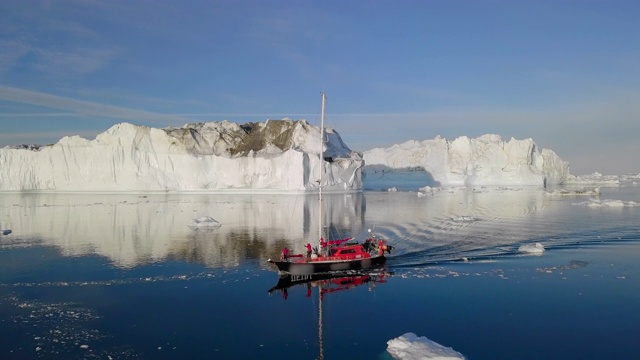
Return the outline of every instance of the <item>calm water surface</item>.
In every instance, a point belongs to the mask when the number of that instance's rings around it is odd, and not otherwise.
[[[169,358],[270,359],[288,358],[309,359],[389,359],[385,342],[411,331],[464,354],[468,359],[540,359],[633,358],[639,353],[640,313],[636,310],[640,299],[640,206],[640,187],[603,188],[599,197],[552,195],[540,189],[475,189],[442,191],[424,196],[409,191],[327,195],[324,203],[326,220],[335,236],[354,234],[362,237],[370,227],[396,247],[385,268],[370,274],[345,274],[343,278],[305,283],[268,293],[278,282],[278,275],[264,260],[277,256],[284,245],[298,251],[317,236],[317,204],[316,196],[211,194],[0,194],[0,227],[13,232],[0,238],[0,355],[3,359],[72,358],[155,359]],[[210,215],[223,225],[218,229],[189,228],[192,219]],[[540,256],[526,256],[518,251],[521,246],[540,242],[547,250]]]

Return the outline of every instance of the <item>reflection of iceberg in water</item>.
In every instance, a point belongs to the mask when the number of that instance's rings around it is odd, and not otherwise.
[[[317,244],[318,194],[244,194],[62,194],[40,193],[0,193],[0,228],[13,230],[10,236],[1,236],[0,249],[13,246],[48,245],[57,247],[65,255],[97,254],[106,257],[119,266],[130,267],[167,259],[182,259],[214,267],[231,267],[248,260],[263,260],[278,257],[285,246],[295,253],[302,253],[306,243]],[[547,249],[574,242],[577,237],[581,242],[598,241],[609,232],[616,238],[637,238],[637,212],[615,209],[575,206],[575,197],[549,196],[540,188],[483,188],[443,189],[422,198],[411,192],[378,192],[323,195],[323,217],[334,238],[355,234],[357,240],[366,237],[368,227],[395,248],[387,263],[393,267],[417,266],[443,261],[480,258],[506,254],[517,254],[520,246],[539,242]],[[221,224],[219,228],[187,226],[195,220],[208,215]],[[598,201],[613,201],[605,191]],[[633,192],[627,197],[637,202],[637,193]]]
[[[0,246],[17,246],[48,245],[57,247],[66,256],[96,254],[107,257],[118,266],[131,267],[170,258],[188,260],[215,267],[234,266],[247,259],[264,259],[277,255],[283,246],[301,250],[307,242],[316,241],[316,233],[308,231],[317,227],[317,195],[288,195],[194,194],[65,194],[43,193],[2,193],[0,209],[0,221],[13,229],[12,242],[0,244]],[[328,223],[334,231],[351,231],[358,233],[363,231],[364,207],[363,193],[348,194],[329,194],[322,199]],[[196,228],[187,226],[194,220],[208,215],[223,225],[219,228]]]
[[[580,228],[585,229],[598,225],[571,208],[570,200],[546,195],[543,189],[526,187],[516,188],[501,188],[479,187],[442,189],[430,195],[420,197],[413,193],[385,193],[385,206],[377,206],[378,202],[367,194],[367,224],[375,224],[376,233],[389,240],[395,248],[395,257],[390,259],[392,266],[412,266],[436,262],[517,253],[518,247],[524,243],[549,241],[549,237],[560,237],[572,229]],[[566,226],[570,223],[580,226]]]

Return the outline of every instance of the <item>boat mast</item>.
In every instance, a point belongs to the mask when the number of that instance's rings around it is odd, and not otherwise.
[[[319,244],[318,251],[322,253],[322,235],[323,227],[322,204],[322,192],[324,168],[324,124],[325,112],[326,96],[324,92],[322,92],[321,127],[320,131],[321,135],[320,150],[320,172],[319,195]],[[321,282],[318,288],[319,302],[319,331],[318,335],[319,351],[318,360],[324,360],[323,345],[322,316],[322,286]]]
[[[323,224],[322,203],[322,189],[323,185],[324,163],[324,124],[325,112],[326,96],[324,92],[321,93],[322,105],[321,111],[320,142],[320,163],[319,161],[320,167],[319,194],[319,236],[318,241],[320,242],[318,250],[320,253],[322,250]]]

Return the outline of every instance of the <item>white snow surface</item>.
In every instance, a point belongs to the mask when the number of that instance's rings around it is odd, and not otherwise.
[[[487,134],[473,139],[463,136],[450,141],[439,136],[433,139],[421,141],[412,140],[389,148],[376,148],[362,153],[367,167],[394,169],[409,169],[422,168],[432,176],[437,185],[445,186],[514,185],[527,185],[544,186],[564,183],[569,176],[569,164],[563,160],[552,150],[540,149],[532,139],[503,141],[499,135]]]
[[[463,355],[449,347],[441,345],[425,337],[418,337],[415,333],[409,332],[397,338],[389,340],[387,350],[395,359],[402,360],[455,360],[466,359]]]
[[[7,147],[0,149],[0,191],[46,190],[51,191],[183,191],[256,190],[301,191],[318,189],[321,163],[325,170],[323,189],[330,191],[353,191],[362,189],[361,171],[364,163],[360,153],[350,150],[342,141],[338,133],[330,128],[325,128],[324,158],[330,157],[332,161],[320,161],[320,128],[302,120],[283,119],[254,123],[239,124],[227,121],[187,124],[182,127],[160,129],[124,123],[115,125],[91,141],[78,136],[64,137],[56,144],[44,146]]]

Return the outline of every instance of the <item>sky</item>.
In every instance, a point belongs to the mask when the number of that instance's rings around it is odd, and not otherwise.
[[[0,146],[55,143],[64,136],[77,135],[90,139],[121,121],[153,127],[181,126],[187,123],[228,120],[240,123],[289,117],[319,123],[321,91],[327,92],[327,125],[336,129],[349,148],[360,151],[439,136],[452,140],[460,136],[475,137],[489,133],[516,139],[532,138],[540,148],[549,148],[571,164],[570,172],[575,175],[595,173],[616,174],[640,173],[640,20],[640,1],[542,0],[421,0],[228,1],[136,0],[2,0],[0,10]]]

